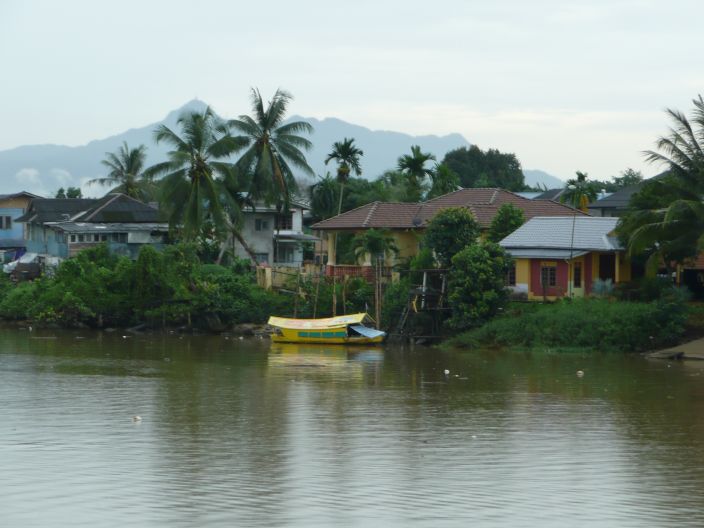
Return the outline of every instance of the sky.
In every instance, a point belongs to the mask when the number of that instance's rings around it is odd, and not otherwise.
[[[701,0],[548,0],[324,1],[166,1],[0,0],[0,150],[27,144],[79,145],[157,121],[195,96],[228,118],[248,112],[250,87],[258,87],[265,98],[280,87],[294,94],[290,112],[308,117],[335,117],[370,128],[418,134],[462,133],[473,145],[515,153],[525,169],[540,169],[566,180],[579,170],[604,180],[631,166],[653,176],[661,168],[646,164],[642,152],[653,147],[657,138],[667,133],[666,107],[690,112],[692,99],[704,91],[702,59],[704,4]]]

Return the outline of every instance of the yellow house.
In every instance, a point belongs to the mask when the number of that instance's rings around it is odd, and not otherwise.
[[[459,190],[422,203],[401,203],[373,202],[312,225],[312,229],[317,230],[327,237],[327,261],[329,274],[333,272],[332,268],[337,266],[334,240],[338,233],[348,233],[357,234],[369,229],[384,229],[389,231],[394,238],[399,251],[396,256],[388,255],[387,264],[393,265],[399,260],[403,260],[418,254],[420,240],[427,224],[440,211],[452,207],[464,207],[469,210],[483,229],[488,229],[499,208],[506,203],[510,203],[522,210],[526,219],[538,216],[566,216],[570,215],[587,216],[582,212],[566,205],[549,200],[532,200],[502,189],[494,188],[474,188]],[[362,265],[371,266],[371,257],[367,255]]]
[[[614,232],[619,218],[607,217],[570,216],[566,217],[534,217],[499,243],[513,256],[515,268],[509,273],[508,284],[517,293],[525,293],[529,299],[551,300],[562,297],[581,297],[590,294],[595,280],[610,280],[613,284],[630,281],[631,277],[631,266]]]

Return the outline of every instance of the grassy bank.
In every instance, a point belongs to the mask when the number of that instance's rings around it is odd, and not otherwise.
[[[688,317],[688,308],[682,299],[672,298],[653,302],[625,302],[601,299],[582,299],[551,304],[512,304],[504,314],[480,327],[458,335],[448,341],[445,346],[465,348],[494,347],[544,347],[635,352],[649,350],[676,344],[685,333]]]

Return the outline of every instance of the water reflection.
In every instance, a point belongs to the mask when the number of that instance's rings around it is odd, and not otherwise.
[[[0,509],[4,526],[328,526],[332,525],[421,526],[702,526],[704,506],[700,490],[704,485],[703,364],[654,362],[631,356],[510,353],[445,353],[437,350],[272,344],[267,340],[203,336],[86,334],[0,332]]]

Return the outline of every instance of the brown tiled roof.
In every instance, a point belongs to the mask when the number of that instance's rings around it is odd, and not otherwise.
[[[467,207],[483,228],[488,228],[500,206],[509,202],[523,211],[527,220],[537,216],[557,216],[584,215],[586,214],[569,206],[549,200],[531,200],[506,190],[495,188],[476,188],[474,189],[462,189],[422,203],[396,203],[374,202],[360,207],[314,224],[312,229],[333,230],[374,228],[407,229],[423,227],[441,210],[452,207]]]

